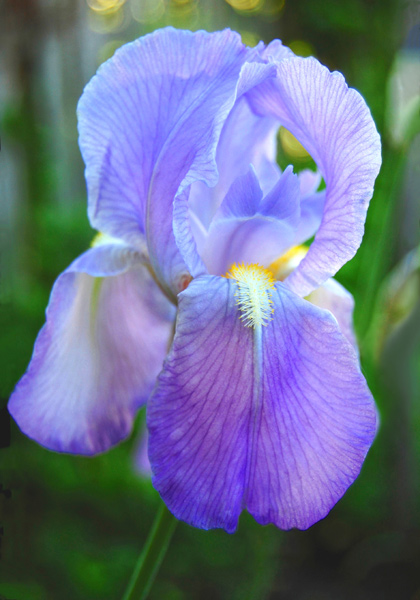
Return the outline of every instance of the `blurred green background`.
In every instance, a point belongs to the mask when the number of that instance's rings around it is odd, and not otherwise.
[[[420,600],[420,262],[419,247],[420,199],[420,3],[385,0],[7,0],[0,2],[0,121],[2,136],[0,163],[1,349],[0,410],[28,364],[36,334],[42,325],[50,290],[57,275],[89,245],[94,233],[87,222],[83,164],[78,150],[75,111],[78,97],[98,66],[122,44],[166,24],[185,28],[214,30],[227,27],[238,30],[249,45],[279,37],[299,55],[313,54],[331,69],[341,70],[349,84],[361,92],[371,109],[383,142],[383,166],[368,216],[365,238],[358,254],[337,276],[356,298],[355,325],[361,347],[362,368],[377,401],[382,425],[358,480],[325,520],[304,532],[285,532],[256,525],[252,518],[243,514],[235,536],[219,531],[205,532],[179,524],[150,598],[157,600],[345,600]],[[4,409],[0,461],[0,598],[19,600],[109,600],[121,597],[156,513],[159,500],[147,477],[139,475],[134,464],[145,414],[140,414],[132,437],[106,454],[91,459],[51,453],[23,436],[13,423],[9,442]],[[310,163],[286,134],[279,137],[279,164],[295,163],[297,170]]]

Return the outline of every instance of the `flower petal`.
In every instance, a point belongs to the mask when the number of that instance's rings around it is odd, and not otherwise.
[[[257,55],[257,51],[244,47],[238,34],[228,30],[214,33],[181,31],[166,27],[121,48],[98,72],[85,89],[78,108],[81,150],[85,161],[89,195],[89,216],[94,227],[122,239],[136,247],[145,242],[141,234],[146,234],[149,253],[153,267],[162,284],[175,295],[179,291],[178,280],[186,269],[176,246],[172,230],[172,203],[181,183],[183,189],[198,178],[213,186],[217,180],[217,169],[214,156],[221,128],[235,100],[241,68],[247,59]]]
[[[280,39],[274,39],[264,48],[260,52],[261,57],[277,63],[283,60],[294,57],[296,56],[292,50],[288,47],[283,45]]]
[[[177,246],[189,272],[194,277],[208,272],[201,256],[206,241],[208,228],[213,217],[230,187],[237,178],[247,173],[251,162],[258,176],[260,184],[264,192],[269,192],[280,177],[280,171],[275,162],[276,150],[275,138],[277,126],[274,119],[262,118],[254,114],[250,109],[246,100],[247,92],[267,79],[275,76],[276,68],[272,63],[251,62],[243,65],[237,84],[236,101],[231,111],[224,114],[225,122],[217,145],[216,162],[219,177],[215,182],[201,177],[202,181],[195,181],[187,190],[184,186],[185,180],[174,201],[173,214],[173,228]],[[178,284],[177,291],[183,288]]]
[[[301,196],[302,198],[308,195],[313,194],[316,192],[321,182],[322,177],[319,171],[313,171],[310,169],[303,169],[298,175],[299,179]]]
[[[205,244],[200,255],[211,274],[224,274],[234,262],[269,264],[293,243],[296,228],[299,221],[299,182],[290,166],[281,176],[273,188],[264,198],[254,168],[250,169],[247,174],[237,178],[229,190],[210,226]]]
[[[147,421],[149,432],[149,457],[154,475],[152,481],[170,510],[180,519],[201,528],[223,527],[228,531],[234,531],[241,511],[245,484],[245,470],[250,420],[250,406],[249,389],[252,378],[252,332],[238,320],[234,297],[234,285],[226,278],[205,276],[193,280],[187,289],[179,295],[179,310],[173,347],[147,408]]]
[[[381,163],[379,137],[369,111],[362,97],[354,90],[348,88],[341,73],[331,73],[315,59],[298,57],[278,63],[278,75],[275,81],[266,81],[247,95],[255,111],[262,115],[278,118],[281,123],[294,134],[316,161],[326,182],[326,198],[322,222],[307,256],[287,280],[289,287],[301,296],[305,296],[337,272],[340,267],[354,255],[362,239],[367,208],[373,191],[373,185]]]
[[[18,384],[9,402],[9,410],[24,433],[52,450],[84,454],[93,454],[107,449],[128,435],[136,410],[148,397],[167,351],[174,317],[174,309],[159,290],[146,269],[139,261],[137,253],[120,244],[105,244],[91,249],[74,262],[58,279],[54,286],[47,311],[46,322],[37,339],[32,360],[26,373]]]
[[[358,352],[358,348],[353,326],[353,320],[354,300],[352,294],[348,291],[338,282],[334,279],[330,279],[307,297],[307,300],[319,307],[330,311],[336,319],[342,333],[353,346],[356,352]]]
[[[255,421],[255,439],[246,506],[260,524],[273,523],[284,530],[293,527],[305,529],[326,515],[358,475],[365,456],[376,433],[376,414],[373,401],[359,367],[357,355],[339,331],[337,324],[328,311],[322,310],[291,293],[283,284],[277,284],[273,299],[275,307],[272,326],[268,328],[262,346],[262,360],[264,367],[262,379],[261,409]]]
[[[276,134],[278,127],[276,119],[258,116],[250,108],[246,95],[237,101],[227,118],[221,133],[216,155],[219,177],[217,184],[213,187],[208,187],[204,182],[197,182],[192,185],[190,197],[190,208],[200,220],[205,228],[209,227],[212,219],[233,182],[240,176],[247,173],[250,163],[254,166],[262,188],[265,193],[269,191],[280,176],[280,170],[276,163]]]
[[[273,321],[258,330],[242,325],[235,300],[236,283],[225,278],[204,276],[195,279],[179,297],[179,313],[173,346],[148,405],[149,455],[154,475],[153,484],[176,517],[201,528],[222,527],[230,532],[235,530],[241,510],[245,505],[260,524],[271,522],[282,528],[306,528],[327,514],[357,476],[375,433],[376,416],[373,401],[359,368],[357,356],[343,336],[331,314],[302,299],[277,282],[273,295],[274,308]]]
[[[214,215],[233,182],[248,171],[249,164],[253,164],[264,194],[271,189],[280,176],[280,170],[276,162],[276,139],[278,126],[276,118],[261,117],[250,108],[246,93],[276,74],[273,61],[277,62],[295,55],[290,49],[282,45],[281,40],[275,40],[265,47],[261,43],[257,48],[257,60],[268,61],[269,65],[259,62],[247,63],[243,66],[238,84],[237,99],[223,126],[217,148],[216,161],[219,174],[219,179],[214,187],[209,187],[202,182],[195,182],[192,186],[189,206],[207,230]]]
[[[152,473],[150,462],[148,456],[148,431],[146,425],[144,424],[139,433],[136,450],[134,456],[134,465],[135,471],[144,477],[150,480]]]
[[[319,228],[322,220],[325,204],[325,191],[312,194],[306,196],[301,199],[300,208],[301,214],[299,224],[295,233],[295,237],[293,245],[297,246],[308,240],[315,235]]]

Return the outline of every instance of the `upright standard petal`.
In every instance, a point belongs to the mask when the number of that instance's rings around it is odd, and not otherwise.
[[[268,264],[293,244],[296,228],[299,221],[299,181],[290,167],[283,173],[270,192],[264,197],[254,169],[251,167],[247,174],[237,178],[230,188],[210,226],[201,254],[210,274],[224,274],[233,263],[242,262],[248,263],[255,261],[262,264]]]
[[[210,187],[199,181],[192,185],[190,197],[190,209],[200,220],[205,229],[208,228],[213,217],[230,187],[236,179],[246,173],[250,163],[254,166],[262,189],[265,195],[273,186],[281,175],[276,160],[277,119],[259,115],[252,110],[247,98],[247,92],[276,74],[275,64],[294,55],[290,49],[282,45],[281,40],[274,40],[265,48],[261,43],[256,49],[255,62],[245,64],[242,69],[237,92],[238,97],[223,126],[216,152],[216,160],[219,176],[216,185]]]
[[[280,178],[280,171],[275,162],[276,149],[275,145],[276,125],[274,120],[257,116],[250,109],[246,100],[246,95],[250,89],[275,76],[276,70],[274,63],[247,62],[242,67],[235,92],[235,103],[228,115],[217,143],[216,160],[218,178],[210,184],[215,187],[208,187],[209,180],[196,181],[186,188],[182,185],[175,198],[173,210],[173,229],[177,247],[190,275],[194,277],[207,273],[207,269],[201,257],[207,242],[208,228],[224,197],[236,180],[246,175],[251,162],[257,174],[260,187],[267,195]],[[177,292],[184,288],[185,275],[179,280],[181,284],[177,286]],[[257,51],[253,57],[258,57]]]
[[[212,186],[218,181],[215,154],[221,128],[235,100],[240,71],[247,58],[257,55],[257,51],[244,47],[238,34],[228,30],[214,33],[181,31],[166,27],[121,48],[99,71],[87,86],[78,106],[80,145],[85,162],[89,196],[89,216],[94,227],[122,239],[136,247],[142,244],[145,232],[152,265],[163,286],[174,295],[179,291],[179,280],[186,269],[175,243],[172,230],[172,205],[177,192],[199,178]]]
[[[263,83],[247,95],[254,110],[260,114],[278,118],[279,122],[292,132],[316,161],[326,182],[326,198],[321,225],[306,257],[288,279],[287,286],[304,297],[336,273],[338,269],[354,255],[360,244],[363,234],[367,207],[373,192],[373,185],[381,163],[379,136],[369,111],[362,97],[354,90],[348,88],[341,73],[331,73],[314,58],[296,58],[279,62],[277,78]]]
[[[375,433],[376,416],[373,401],[360,370],[356,353],[340,332],[331,314],[301,299],[278,282],[272,291],[273,308],[272,321],[266,321],[265,326],[247,327],[240,318],[235,296],[238,291],[236,282],[225,278],[204,276],[195,279],[179,297],[179,311],[174,342],[148,406],[149,450],[154,485],[171,511],[179,518],[204,529],[222,527],[231,533],[235,530],[241,510],[246,507],[259,523],[271,522],[284,529],[295,527],[304,529],[325,516],[357,476]]]
[[[192,185],[190,197],[190,209],[200,220],[204,227],[208,229],[212,219],[233,182],[240,176],[245,175],[249,168],[250,163],[254,166],[262,188],[265,193],[269,191],[280,176],[280,170],[276,163],[276,135],[278,127],[276,120],[272,118],[262,117],[254,113],[250,107],[245,94],[235,104],[228,116],[222,130],[216,154],[216,159],[219,175],[216,185],[210,187],[202,182],[197,182]],[[272,70],[273,76],[276,70]]]
[[[173,325],[174,309],[164,297],[144,266],[139,261],[138,253],[122,244],[105,244],[91,249],[74,262],[58,279],[54,286],[46,316],[46,322],[37,339],[32,360],[26,373],[18,384],[9,402],[9,411],[25,434],[52,450],[83,454],[94,454],[105,450],[128,435],[136,410],[148,398],[167,351]]]

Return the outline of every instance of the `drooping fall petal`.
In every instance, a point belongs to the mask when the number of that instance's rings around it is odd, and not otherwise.
[[[245,327],[240,319],[235,299],[236,285],[233,280],[205,276],[195,279],[179,297],[179,312],[174,342],[148,406],[149,449],[154,485],[171,511],[179,518],[201,528],[221,527],[230,532],[235,530],[241,510],[246,507],[260,524],[271,522],[284,529],[295,527],[304,529],[325,516],[357,476],[375,433],[376,415],[372,398],[359,368],[358,359],[353,349],[341,333],[331,314],[301,299],[282,284],[276,284],[273,293],[274,312],[271,321],[259,328]]]
[[[92,454],[106,450],[129,434],[136,411],[147,400],[167,351],[173,325],[174,309],[161,293],[146,269],[139,261],[137,253],[122,244],[107,244],[93,248],[77,259],[58,279],[54,285],[46,315],[46,323],[40,332],[36,342],[32,359],[27,371],[17,386],[9,402],[9,410],[23,432],[51,450],[83,454]]]

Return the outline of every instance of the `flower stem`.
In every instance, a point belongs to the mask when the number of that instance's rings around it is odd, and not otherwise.
[[[156,575],[165,555],[175,528],[177,521],[162,502],[150,533],[133,573],[125,594],[123,600],[142,600],[146,598],[150,590]]]

